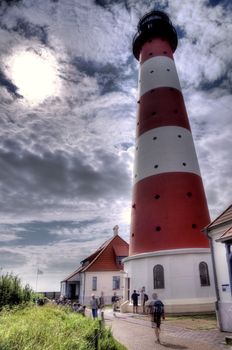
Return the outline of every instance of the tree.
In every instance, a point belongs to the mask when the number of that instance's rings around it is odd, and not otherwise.
[[[28,284],[24,287],[22,286],[21,281],[18,277],[8,273],[0,276],[0,311],[4,306],[8,306],[11,307],[15,305],[17,305],[31,301],[34,294]]]

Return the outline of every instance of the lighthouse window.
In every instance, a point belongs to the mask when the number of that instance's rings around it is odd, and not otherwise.
[[[187,192],[187,196],[190,197],[192,197],[192,193],[191,192]]]
[[[179,110],[175,109],[172,111],[176,114],[179,112],[177,111]]]
[[[151,52],[149,54],[151,57],[153,53]]]
[[[186,166],[186,163],[183,162],[182,165],[185,166]]]
[[[178,138],[181,138],[183,136],[179,135],[178,134]]]
[[[196,224],[192,224],[192,228],[195,229],[197,228],[197,225]]]
[[[154,289],[161,289],[165,287],[164,280],[164,269],[162,265],[155,265],[153,269],[153,275],[154,285]]]
[[[153,137],[153,140],[156,140],[157,138],[158,137]]]
[[[160,197],[161,196],[157,194],[156,196],[155,194],[155,199],[159,199]]]
[[[209,277],[208,266],[206,262],[200,262],[199,267],[200,280],[201,286],[210,286],[210,281]]]
[[[167,71],[170,71],[170,69],[167,69]]]
[[[153,117],[155,114],[156,116],[156,112],[152,112]]]
[[[157,163],[155,166],[154,164],[154,168],[158,168],[158,167]]]
[[[155,70],[151,70],[150,73],[153,73],[154,71]]]
[[[167,54],[167,51],[163,51],[163,54]]]

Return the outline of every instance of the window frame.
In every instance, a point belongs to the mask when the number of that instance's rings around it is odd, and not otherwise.
[[[112,290],[120,290],[120,283],[121,285],[120,280],[120,276],[113,276],[112,279]]]
[[[160,264],[158,264],[153,267],[153,281],[154,289],[164,289],[165,287],[164,271],[164,267]]]
[[[199,264],[199,271],[200,283],[201,287],[206,287],[210,286],[210,280],[208,268],[208,264],[204,261],[201,261]]]
[[[92,291],[97,291],[97,276],[93,276],[92,279]]]

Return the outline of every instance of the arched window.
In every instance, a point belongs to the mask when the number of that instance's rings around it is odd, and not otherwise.
[[[162,265],[155,265],[153,269],[154,286],[154,289],[160,289],[164,288],[164,269]]]
[[[199,267],[200,280],[201,286],[210,286],[210,282],[208,270],[208,266],[206,262],[200,262]]]

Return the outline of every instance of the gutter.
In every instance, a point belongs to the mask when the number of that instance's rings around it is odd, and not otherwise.
[[[86,280],[85,282],[86,278],[86,274],[87,273],[83,272],[83,294],[82,301],[82,305],[84,305],[85,293],[85,284]]]
[[[220,312],[219,308],[220,296],[219,292],[218,281],[216,272],[215,255],[212,238],[209,234],[210,230],[209,230],[206,228],[205,227],[202,231],[205,233],[209,240],[210,244],[211,253],[212,259],[213,272],[215,284],[216,298],[217,300],[215,304],[218,320],[219,328],[221,332],[222,330],[222,325]]]

